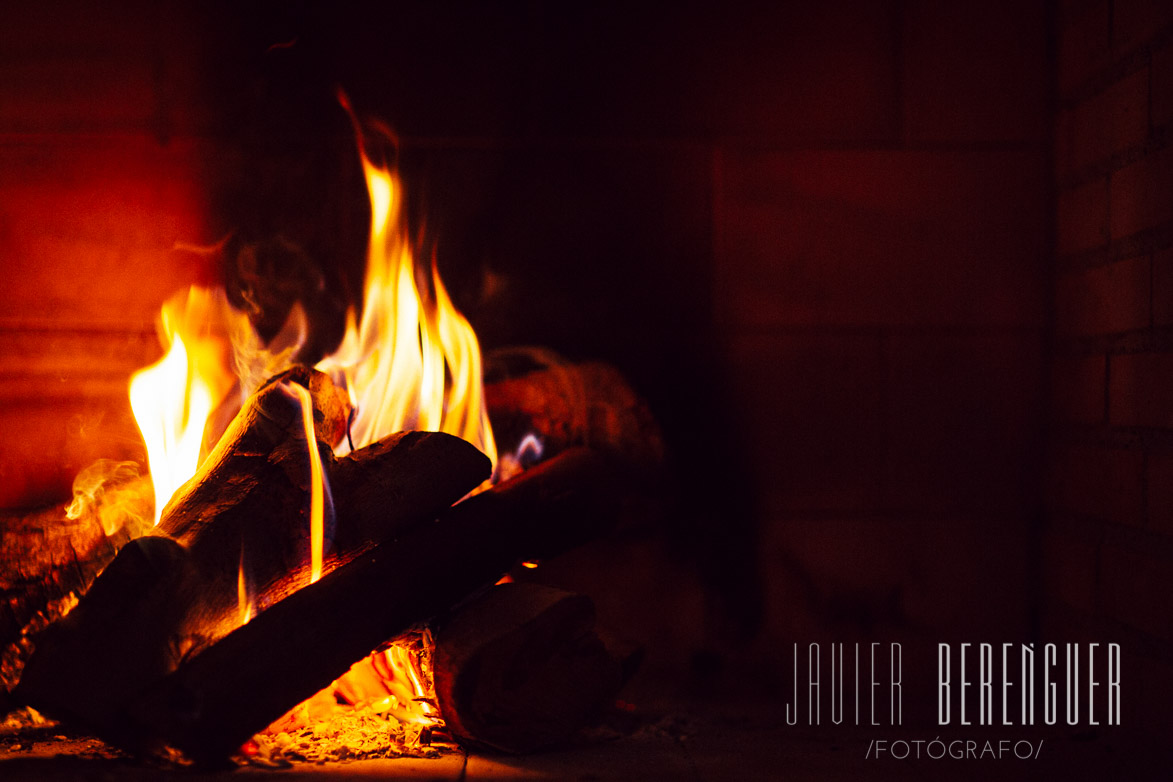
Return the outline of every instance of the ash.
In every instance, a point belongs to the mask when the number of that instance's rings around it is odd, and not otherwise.
[[[291,730],[271,731],[258,735],[244,749],[242,759],[245,764],[272,768],[287,767],[296,763],[320,764],[378,758],[410,757],[417,758],[436,758],[457,751],[456,746],[435,736],[432,729],[417,723],[401,722],[393,717],[376,713],[370,710],[338,709],[329,718],[320,720],[311,725]]]

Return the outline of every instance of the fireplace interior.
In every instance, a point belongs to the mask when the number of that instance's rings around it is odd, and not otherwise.
[[[129,375],[161,357],[154,329],[161,303],[190,284],[222,284],[268,338],[299,301],[313,326],[303,355],[311,362],[338,347],[348,306],[361,298],[369,215],[351,121],[338,103],[341,88],[358,115],[393,128],[409,224],[490,358],[516,346],[543,346],[573,362],[606,361],[640,394],[663,432],[664,463],[620,528],[538,566],[527,579],[592,597],[600,623],[642,651],[642,664],[605,720],[566,749],[514,757],[463,749],[442,758],[329,763],[322,772],[462,779],[521,776],[593,779],[903,778],[948,764],[953,775],[1033,777],[1095,767],[1147,776],[1169,733],[1162,715],[1173,692],[1173,41],[1173,7],[1139,0],[943,4],[908,0],[659,4],[507,2],[495,4],[127,1],[116,6],[56,0],[4,8],[0,34],[0,503],[2,520],[69,500],[75,475],[99,458],[147,461],[126,394]],[[938,727],[937,644],[1120,644],[1125,694],[1121,726]],[[802,692],[797,726],[786,720],[812,644],[902,647],[903,721],[883,727],[810,724]],[[171,774],[107,751],[66,730],[0,734],[0,777],[30,779]],[[947,729],[955,738],[1046,740],[1038,760],[940,761],[864,757],[873,739],[931,740]]]

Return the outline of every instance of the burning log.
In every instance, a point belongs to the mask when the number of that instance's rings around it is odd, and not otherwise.
[[[150,684],[176,669],[180,662],[228,633],[241,622],[242,549],[260,607],[273,603],[308,579],[309,522],[303,522],[311,490],[302,414],[282,384],[291,379],[281,375],[254,394],[195,477],[179,491],[166,508],[158,533],[130,542],[96,581],[78,608],[41,634],[14,697],[51,715],[78,721],[104,736],[119,735],[123,706]],[[340,460],[315,439],[327,477],[336,484],[338,533],[334,540],[335,557],[341,562],[436,516],[488,476],[489,461],[470,444],[445,434],[412,432],[395,435]],[[322,412],[320,431],[331,432],[342,409],[315,403],[333,390],[317,374],[302,370],[292,380],[309,380],[314,413]]]
[[[449,731],[460,741],[521,754],[564,743],[579,729],[595,719],[613,700],[627,674],[623,661],[609,650],[595,630],[594,605],[588,597],[532,583],[508,583],[497,586],[461,608],[438,629],[433,663],[437,698]]]
[[[653,475],[664,461],[664,445],[658,426],[646,404],[613,366],[599,362],[570,363],[548,349],[519,347],[495,351],[487,356],[485,398],[498,444],[507,448],[524,441],[528,434],[536,437],[547,458],[570,447],[585,446],[610,455],[642,475]]]
[[[377,645],[416,624],[449,609],[477,589],[490,584],[520,559],[551,556],[599,533],[615,519],[614,480],[602,459],[583,449],[575,449],[455,506],[438,519],[377,547],[286,598],[180,666],[176,671],[132,700],[124,713],[106,723],[104,737],[136,751],[167,744],[204,764],[222,762],[255,734],[299,703],[319,691]]]
[[[18,677],[32,648],[31,636],[66,613],[128,540],[144,531],[150,522],[150,480],[137,476],[137,470],[124,469],[134,464],[102,460],[79,475],[79,482],[92,476],[96,487],[80,488],[75,502],[28,512],[7,512],[0,516],[0,688],[6,690]]]

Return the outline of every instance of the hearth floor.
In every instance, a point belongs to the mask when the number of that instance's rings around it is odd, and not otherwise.
[[[721,782],[737,780],[957,780],[1098,779],[1164,779],[1172,766],[1164,748],[1111,734],[1072,736],[1052,729],[1045,733],[969,731],[975,739],[1045,740],[1039,758],[904,759],[864,757],[873,738],[912,741],[963,737],[939,731],[789,727],[775,705],[741,709],[701,707],[695,704],[668,712],[636,714],[624,735],[598,736],[583,746],[520,757],[454,751],[437,759],[394,758],[323,764],[295,764],[292,768],[272,770],[247,766],[219,772],[160,767],[124,758],[112,758],[100,741],[48,731],[26,733],[24,742],[0,741],[0,778],[3,782],[96,780],[165,781],[244,780],[282,782],[363,779],[410,779],[461,782],[508,779],[613,782],[620,780],[679,780],[683,782]]]

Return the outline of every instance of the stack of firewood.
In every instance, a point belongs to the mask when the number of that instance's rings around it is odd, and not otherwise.
[[[38,634],[7,706],[28,705],[138,753],[173,747],[199,763],[221,763],[258,732],[330,683],[373,649],[423,621],[433,624],[436,694],[449,729],[459,740],[517,752],[559,744],[615,697],[629,662],[600,639],[589,598],[531,584],[492,585],[518,562],[551,557],[604,532],[614,524],[631,478],[659,466],[661,441],[647,410],[613,369],[604,365],[556,363],[546,352],[514,352],[498,363],[500,377],[487,388],[491,417],[541,440],[546,458],[537,465],[468,498],[490,475],[489,460],[469,443],[443,433],[401,432],[337,459],[332,450],[346,435],[350,403],[325,375],[302,366],[273,378],[251,397],[194,476],[168,503],[158,528],[131,540],[107,537],[91,518],[74,523],[71,558],[47,550],[23,563],[5,562],[0,585],[8,606],[0,639],[18,670],[32,630],[65,610],[72,594],[85,593],[78,605]],[[289,392],[294,383],[312,398],[315,440],[331,495],[325,576],[310,584],[308,436]],[[17,532],[54,531],[62,514],[52,511],[0,520]],[[242,573],[246,571],[255,617],[241,625]]]

